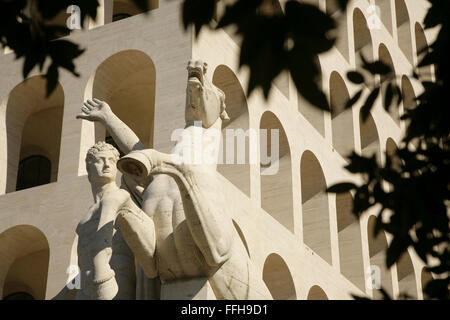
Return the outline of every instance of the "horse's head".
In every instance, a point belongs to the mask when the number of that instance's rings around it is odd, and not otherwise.
[[[201,121],[204,128],[209,128],[216,122],[219,117],[223,120],[230,120],[225,110],[226,109],[224,92],[212,84],[206,76],[207,68],[207,64],[198,60],[190,60],[187,67],[188,75],[185,117],[187,123],[197,121]]]

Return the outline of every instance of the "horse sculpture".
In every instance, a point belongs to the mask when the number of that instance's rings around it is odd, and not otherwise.
[[[216,133],[221,131],[222,121],[228,120],[225,102],[225,94],[211,83],[206,75],[207,65],[201,61],[190,61],[188,67],[187,96],[185,110],[186,126],[172,153],[168,154],[145,148],[134,133],[119,119],[113,113],[106,103],[97,99],[87,101],[78,117],[84,119],[103,123],[115,140],[122,152],[127,153],[117,164],[119,171],[142,185],[152,175],[153,179],[149,185],[141,189],[142,209],[154,221],[155,237],[147,237],[148,227],[136,216],[122,212],[117,217],[124,237],[148,278],[160,277],[162,290],[171,282],[177,282],[181,286],[193,279],[207,279],[217,299],[272,299],[271,295],[262,279],[262,272],[252,263],[232,221],[233,214],[226,203],[233,200],[225,198],[216,168],[217,161],[202,162],[198,163],[185,160],[195,158],[196,145],[213,152],[213,158],[220,145],[220,138]],[[197,136],[196,131],[200,131],[200,137],[214,137],[197,141],[188,138]]]

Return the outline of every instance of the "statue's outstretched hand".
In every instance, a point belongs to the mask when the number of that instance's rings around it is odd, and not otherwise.
[[[89,100],[85,101],[81,109],[82,112],[75,117],[78,119],[83,119],[91,121],[96,121],[105,122],[108,115],[112,113],[110,106],[105,102],[95,98],[93,100]]]

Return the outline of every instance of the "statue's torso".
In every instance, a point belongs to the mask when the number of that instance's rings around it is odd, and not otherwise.
[[[80,269],[81,281],[81,290],[86,298],[90,297],[93,289],[92,276],[98,266],[94,266],[94,258],[101,250],[107,250],[111,252],[111,256],[108,262],[109,265],[101,266],[103,268],[111,268],[115,273],[115,280],[119,286],[119,291],[116,297],[118,299],[134,299],[135,289],[135,276],[134,255],[126,243],[120,231],[120,227],[114,216],[105,212],[105,210],[110,210],[111,206],[103,199],[99,202],[94,204],[89,210],[86,216],[80,222],[77,227],[76,231],[78,235],[78,264]],[[108,218],[103,227],[98,230],[100,219],[104,214],[108,214]],[[106,239],[112,239],[108,243]]]
[[[159,276],[162,281],[168,281],[175,279],[190,278],[196,276],[205,276],[207,273],[206,263],[201,253],[193,239],[187,223],[180,192],[178,186],[173,178],[167,175],[161,174],[156,176],[144,193],[143,198],[143,209],[147,214],[153,218],[156,234],[156,247],[157,265]]]

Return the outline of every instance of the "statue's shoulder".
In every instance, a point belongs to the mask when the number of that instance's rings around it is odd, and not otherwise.
[[[103,197],[101,201],[103,202],[103,204],[107,203],[111,203],[119,205],[122,204],[130,199],[130,195],[126,190],[122,189],[118,189],[111,192],[107,195]]]

